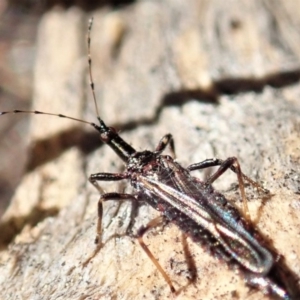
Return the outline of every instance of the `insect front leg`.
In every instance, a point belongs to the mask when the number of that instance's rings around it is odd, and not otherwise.
[[[170,288],[173,293],[176,291],[174,287],[170,278],[159,263],[143,240],[143,237],[146,232],[156,227],[165,223],[166,221],[164,217],[160,216],[150,221],[146,226],[142,226],[138,231],[137,236],[139,242],[142,248],[154,264],[158,270],[162,275],[170,287]]]
[[[160,153],[164,151],[168,145],[169,145],[172,156],[174,159],[176,156],[175,151],[175,147],[174,140],[172,134],[167,134],[163,136],[159,142],[155,150]]]

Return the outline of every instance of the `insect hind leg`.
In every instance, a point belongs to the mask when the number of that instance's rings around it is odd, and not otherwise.
[[[159,263],[143,240],[143,237],[145,233],[153,228],[154,228],[165,223],[166,221],[163,216],[160,216],[152,220],[145,226],[143,226],[138,230],[137,237],[140,245],[150,259],[164,278],[168,284],[173,294],[176,291],[174,287],[170,278]]]

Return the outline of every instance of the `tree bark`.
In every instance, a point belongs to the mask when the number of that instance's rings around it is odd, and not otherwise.
[[[300,206],[299,190],[300,134],[299,77],[300,34],[297,29],[300,21],[299,1],[195,1],[140,1],[116,10],[107,7],[87,13],[75,7],[64,10],[56,7],[44,14],[39,25],[37,52],[34,82],[33,109],[70,116],[96,122],[96,116],[87,76],[86,34],[89,16],[94,15],[94,25],[92,32],[92,63],[99,113],[106,123],[120,131],[121,136],[138,150],[154,149],[162,136],[167,133],[173,133],[178,161],[184,166],[213,157],[226,158],[234,155],[238,158],[244,173],[263,184],[274,196],[266,201],[251,188],[247,188],[251,219],[284,259],[291,270],[300,278],[299,212]],[[88,181],[89,174],[100,172],[121,172],[124,167],[120,159],[107,147],[101,143],[98,136],[86,125],[54,117],[32,115],[29,137],[32,142],[28,157],[27,172],[1,222],[2,249],[0,271],[0,299],[173,299],[169,287],[133,237],[125,234],[131,221],[132,203],[111,201],[104,204],[104,246],[85,268],[82,263],[93,253],[99,194]],[[145,238],[146,243],[169,275],[178,291],[177,299],[228,299],[270,299],[259,291],[248,289],[241,277],[188,238],[186,246],[178,227],[169,225],[160,231],[151,231]],[[214,186],[239,206],[240,197],[237,189],[228,189],[238,182],[235,175],[228,172]],[[133,232],[159,214],[144,204],[139,209],[133,224]],[[130,190],[125,184],[104,183],[104,192]],[[188,278],[193,277],[189,269],[189,262],[194,262],[195,278],[191,284]],[[194,173],[202,179],[206,175]]]

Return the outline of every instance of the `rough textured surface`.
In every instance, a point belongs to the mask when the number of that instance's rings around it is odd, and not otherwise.
[[[30,10],[25,8],[26,4],[22,1],[17,10],[12,2],[4,0],[0,4],[0,106],[0,110],[7,110],[16,108],[23,109],[29,109],[32,96],[32,78],[35,54],[35,42],[38,19],[38,15],[35,9]],[[19,118],[1,118],[0,133],[0,219],[8,205],[13,193],[21,178],[26,161],[26,146],[28,146],[28,141],[24,138],[28,130],[28,116],[24,115]],[[18,160],[14,159],[18,156]]]
[[[251,216],[265,236],[270,239],[292,270],[300,277],[299,213],[300,111],[299,99],[300,53],[299,17],[298,1],[260,1],[191,1],[138,1],[119,10],[112,10],[108,7],[91,12],[95,20],[92,36],[93,69],[100,113],[106,122],[120,130],[123,137],[137,149],[153,149],[163,134],[170,132],[174,135],[178,160],[184,165],[213,157],[225,158],[237,155],[245,173],[264,184],[275,195],[265,203],[252,189],[248,190]],[[45,116],[33,116],[29,134],[33,142],[29,157],[28,170],[0,224],[2,242],[11,241],[8,246],[2,246],[0,270],[0,299],[173,299],[168,286],[134,239],[123,235],[130,221],[131,203],[105,202],[104,241],[118,232],[121,237],[110,239],[98,255],[83,269],[82,264],[94,250],[96,205],[99,195],[87,181],[89,174],[102,171],[115,172],[122,170],[122,164],[111,150],[98,142],[97,135],[73,122]],[[56,8],[44,14],[39,25],[38,46],[34,86],[34,109],[65,114],[94,121],[95,115],[86,76],[86,51],[85,38],[88,14],[73,6],[68,11]],[[258,291],[249,290],[241,278],[188,239],[188,252],[184,247],[179,230],[171,225],[158,234],[149,233],[145,240],[170,276],[179,292],[176,299],[231,299],[269,299]],[[158,214],[151,209],[143,205],[139,210],[134,229],[147,222]],[[215,186],[225,192],[236,179],[233,174],[223,176]],[[190,285],[187,258],[190,254],[195,264],[196,278]],[[105,191],[123,190],[125,185],[103,184]],[[239,199],[237,191],[229,191],[226,195],[235,202]]]

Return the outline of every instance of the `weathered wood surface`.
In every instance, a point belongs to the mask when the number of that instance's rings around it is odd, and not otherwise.
[[[300,18],[299,1],[265,1],[183,1],[140,1],[116,11],[104,8],[92,12],[95,22],[92,34],[93,69],[100,112],[105,121],[121,130],[122,136],[137,149],[153,149],[162,135],[169,132],[174,135],[178,160],[184,165],[212,157],[226,158],[237,155],[245,173],[264,184],[275,195],[264,203],[254,191],[248,190],[251,215],[258,227],[285,259],[290,268],[300,277],[300,200],[299,196],[300,128],[300,41],[299,26]],[[173,299],[168,286],[134,239],[128,236],[111,239],[85,269],[82,264],[94,250],[96,215],[96,205],[99,195],[87,181],[89,174],[101,171],[119,172],[123,165],[109,148],[101,145],[96,135],[87,128],[70,121],[44,116],[32,116],[30,134],[33,144],[28,170],[1,222],[1,240],[9,240],[13,234],[15,238],[1,253],[0,276],[0,299]],[[87,80],[86,46],[85,39],[89,15],[76,8],[62,10],[55,8],[44,15],[39,26],[37,55],[34,86],[34,109],[61,113],[94,121],[95,115]],[[170,225],[159,234],[148,234],[146,241],[180,291],[176,299],[267,299],[261,292],[250,290],[245,286],[242,279],[200,247],[187,240],[197,273],[194,283],[188,284],[189,271],[180,232],[175,226]],[[112,201],[105,204],[104,241],[116,233],[123,235],[130,221],[131,203],[118,204]],[[158,214],[145,205],[139,209],[134,230]],[[225,192],[236,179],[234,175],[226,174],[215,186]],[[121,190],[125,185],[103,184],[105,191]],[[233,202],[239,199],[237,191],[226,193]],[[21,233],[14,233],[22,226]]]

